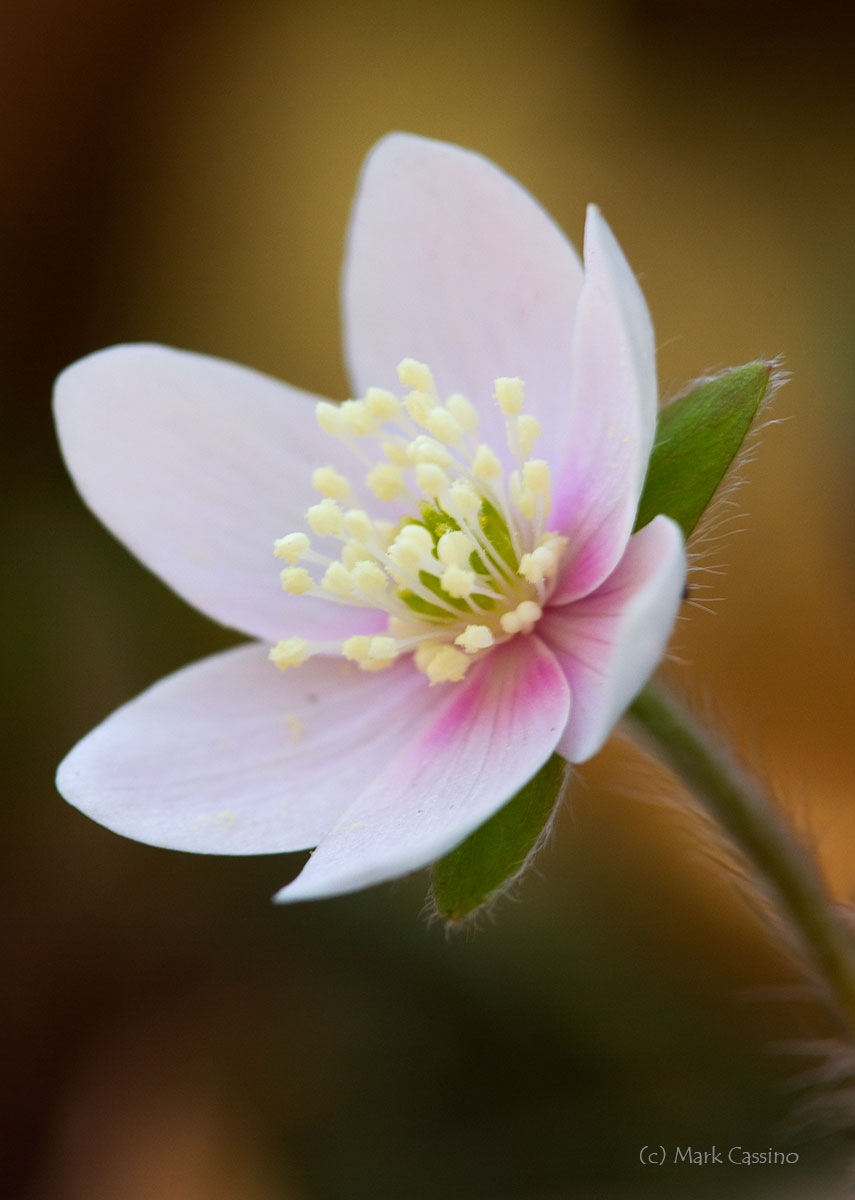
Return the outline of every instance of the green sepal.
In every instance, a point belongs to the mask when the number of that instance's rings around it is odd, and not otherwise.
[[[449,922],[459,921],[488,901],[490,897],[521,872],[551,817],[561,796],[569,767],[564,759],[554,753],[535,776],[489,820],[452,851],[434,864],[432,886],[434,904],[439,915]]]
[[[640,529],[659,514],[666,514],[679,524],[686,539],[691,534],[741,447],[755,417],[768,386],[771,369],[767,363],[759,362],[726,371],[713,379],[697,386],[662,409],[659,414],[654,443],[633,531]]]

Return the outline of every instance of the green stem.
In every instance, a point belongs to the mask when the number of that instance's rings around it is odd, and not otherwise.
[[[833,994],[848,1025],[855,1028],[855,946],[839,916],[815,866],[773,803],[760,786],[711,740],[685,709],[651,685],[643,689],[628,711],[665,759],[729,836],[798,931],[808,955]]]

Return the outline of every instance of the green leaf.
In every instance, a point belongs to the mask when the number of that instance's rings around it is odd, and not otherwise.
[[[701,384],[663,408],[659,414],[654,445],[636,519],[635,530],[640,529],[660,513],[668,515],[680,525],[686,539],[691,534],[741,447],[767,389],[771,369],[767,363],[759,362],[729,370],[712,380]]]
[[[439,914],[448,921],[458,921],[481,906],[500,888],[521,872],[536,845],[560,798],[569,768],[565,760],[553,754],[540,770],[508,803],[457,847],[435,864],[433,870],[433,896]]]

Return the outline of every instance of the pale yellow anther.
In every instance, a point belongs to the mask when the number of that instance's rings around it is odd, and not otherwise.
[[[324,496],[336,500],[348,500],[352,495],[351,485],[347,478],[330,466],[315,469],[312,475],[312,486]]]
[[[354,589],[354,581],[350,571],[340,562],[332,562],[325,571],[322,581],[323,587],[334,594],[346,595],[351,593]]]
[[[428,677],[431,685],[444,682],[458,682],[463,678],[471,663],[470,658],[463,652],[448,644],[441,644],[428,659],[425,666],[421,668]],[[416,665],[420,666],[417,660]]]
[[[370,639],[368,654],[368,658],[375,660],[389,660],[394,659],[397,655],[397,643],[393,637],[385,636],[375,636]]]
[[[280,578],[283,589],[290,594],[301,595],[312,590],[314,583],[312,577],[306,569],[301,567],[286,567],[280,573]]]
[[[473,571],[456,565],[451,565],[446,568],[441,577],[441,585],[444,591],[451,597],[460,599],[470,595],[475,585],[475,575]]]
[[[444,408],[439,406],[428,412],[425,424],[430,433],[441,441],[453,446],[461,440],[463,433],[462,427],[453,415]]]
[[[340,406],[326,401],[319,401],[315,407],[316,418],[321,429],[330,436],[339,437],[346,437],[349,432],[349,426]]]
[[[521,379],[514,377],[504,377],[494,380],[494,396],[502,412],[506,417],[518,414],[522,411],[524,396],[524,384]]]
[[[433,394],[426,391],[413,390],[404,397],[404,404],[411,418],[418,424],[426,427],[430,413],[438,406],[439,402]]]
[[[398,378],[404,386],[417,390],[431,393],[435,391],[433,376],[428,366],[409,357],[403,359],[397,366]]]
[[[351,399],[344,402],[340,407],[341,414],[349,432],[359,437],[365,436],[376,431],[378,421],[368,409],[362,400]]]
[[[439,539],[436,550],[439,561],[448,566],[468,567],[471,554],[476,547],[470,537],[462,531],[455,530],[444,533]]]
[[[500,619],[500,626],[505,633],[512,635],[520,632],[521,628],[521,623],[514,610],[503,613]]]
[[[531,631],[542,615],[542,609],[535,601],[529,600],[525,600],[518,605],[515,611],[518,620],[519,620],[521,632],[527,633]]]
[[[546,572],[540,562],[537,561],[533,553],[526,553],[521,556],[518,569],[518,573],[526,580],[534,585],[539,584],[545,578]]]
[[[389,547],[387,553],[394,564],[401,570],[406,572],[418,569],[426,558],[431,555],[433,548],[433,541],[427,529],[422,526],[408,525],[403,528]]]
[[[431,661],[442,648],[444,643],[433,641],[425,641],[418,645],[413,655],[414,663],[417,669],[423,673],[427,674],[428,667]]]
[[[354,582],[359,589],[367,594],[377,596],[385,591],[389,582],[387,575],[375,561],[360,561],[352,568],[351,573]]]
[[[461,480],[457,480],[451,485],[450,494],[456,512],[465,520],[475,520],[480,512],[482,500],[476,491],[468,484]]]
[[[545,542],[521,557],[518,572],[528,581],[536,585],[556,572],[561,553],[566,542],[564,538],[555,538]]]
[[[343,513],[336,501],[330,498],[325,498],[307,510],[306,517],[311,528],[318,536],[339,536],[343,529]]]
[[[541,459],[530,459],[523,464],[523,486],[536,494],[544,495],[549,493],[551,484],[550,470],[546,461]]]
[[[292,564],[298,562],[300,557],[310,548],[310,540],[304,533],[296,532],[277,539],[274,544],[274,555]]]
[[[393,421],[399,418],[401,411],[401,403],[397,396],[385,389],[373,387],[366,392],[364,400],[365,409],[372,418],[378,422]]]
[[[531,452],[535,443],[541,432],[540,424],[533,415],[523,414],[516,417],[516,438],[519,450],[523,457],[527,457]]]
[[[448,487],[449,480],[444,470],[439,466],[433,463],[419,463],[416,468],[416,477],[419,488],[428,496],[437,497]]]
[[[299,637],[279,641],[269,652],[268,658],[281,670],[302,665],[310,655],[310,649],[308,641]]]
[[[466,653],[473,654],[481,650],[486,649],[493,645],[495,640],[492,632],[487,626],[483,625],[470,624],[455,640],[455,644],[461,646]]]
[[[406,486],[401,468],[390,463],[379,463],[367,474],[366,483],[375,495],[381,500],[388,501],[395,499],[406,490]]]
[[[367,547],[355,539],[351,539],[343,546],[341,554],[341,561],[348,570],[352,570],[357,564],[364,562],[371,562],[375,561],[375,557],[372,551]]]
[[[401,467],[409,465],[409,461],[408,448],[407,444],[399,441],[386,440],[382,444],[382,450],[390,462],[395,465]]]
[[[474,457],[472,465],[473,473],[477,478],[487,480],[501,475],[502,471],[501,463],[494,451],[485,444],[480,444]]]
[[[348,659],[357,663],[363,670],[380,670],[392,665],[395,656],[386,657],[372,654],[372,645],[376,642],[390,641],[393,639],[375,638],[359,634],[348,639],[342,644],[342,654]]]
[[[374,536],[379,545],[384,548],[388,546],[392,541],[397,530],[397,523],[384,519],[378,519],[373,522],[373,528]]]
[[[349,509],[344,514],[343,520],[344,528],[350,536],[364,542],[369,541],[374,531],[372,522],[366,511],[359,509]]]
[[[473,404],[463,394],[455,393],[448,397],[445,407],[457,421],[465,433],[470,435],[477,432],[479,421],[478,413]]]
[[[445,446],[434,438],[419,434],[407,447],[407,457],[410,462],[415,463],[423,462],[432,463],[443,468],[449,467],[453,461],[453,457]]]
[[[351,637],[343,642],[341,647],[344,657],[359,664],[365,661],[369,658],[371,637],[364,635],[358,635]]]
[[[417,548],[423,554],[430,554],[433,547],[433,540],[429,531],[425,526],[415,523],[410,523],[403,526],[397,535],[396,542],[403,543],[405,542]]]

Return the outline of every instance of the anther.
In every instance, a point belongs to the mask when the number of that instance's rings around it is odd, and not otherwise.
[[[318,536],[338,536],[343,530],[343,512],[333,498],[325,498],[307,510],[306,517],[311,528]]]
[[[402,384],[412,389],[428,393],[436,392],[432,373],[426,365],[411,358],[405,358],[398,364],[397,371],[398,377]]]
[[[301,595],[313,589],[314,583],[312,577],[306,569],[301,567],[286,567],[280,573],[280,578],[283,589],[290,594]]]
[[[352,494],[351,484],[345,477],[331,467],[316,468],[312,475],[312,486],[324,496],[336,500],[345,500],[351,498]]]
[[[519,414],[522,410],[524,395],[524,384],[520,378],[503,377],[494,380],[494,397],[497,401],[503,414],[508,417]]]
[[[395,499],[405,491],[406,487],[401,468],[390,463],[378,463],[367,475],[366,482],[369,487],[379,499],[386,501]]]
[[[309,538],[303,533],[295,532],[278,539],[274,542],[274,555],[292,564],[297,563],[302,555],[309,549],[311,544]]]
[[[297,637],[279,641],[269,652],[268,658],[281,670],[302,665],[309,656],[309,643],[304,639]]]

